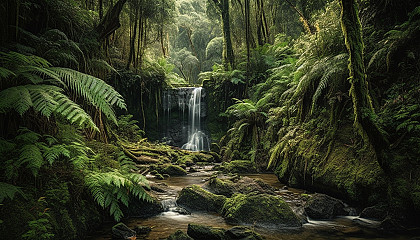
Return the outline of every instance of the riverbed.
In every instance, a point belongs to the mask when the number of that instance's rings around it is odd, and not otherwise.
[[[132,228],[138,225],[149,226],[152,230],[144,239],[154,240],[166,238],[177,230],[187,231],[188,224],[192,223],[228,229],[234,226],[225,222],[221,215],[204,212],[193,212],[189,215],[181,214],[175,211],[177,193],[183,188],[192,184],[203,185],[206,181],[214,172],[210,170],[211,166],[203,166],[200,171],[180,177],[172,177],[162,180],[153,179],[152,176],[146,176],[152,181],[159,185],[163,185],[169,190],[162,193],[156,192],[155,194],[165,207],[165,212],[149,218],[134,218],[128,219],[123,223]],[[268,240],[284,240],[323,239],[342,240],[375,239],[379,240],[390,239],[402,240],[412,238],[408,236],[397,236],[382,232],[377,229],[379,222],[371,220],[358,218],[357,216],[341,216],[334,219],[321,221],[308,219],[308,223],[303,224],[303,228],[275,229],[257,228],[249,226]],[[298,204],[300,194],[306,192],[301,189],[287,188],[284,184],[280,183],[274,174],[249,174],[243,175],[252,178],[259,178],[276,189],[276,193],[291,205]],[[111,239],[110,231],[112,223],[104,225],[103,229],[87,239],[100,240]],[[220,175],[222,178],[227,176]]]

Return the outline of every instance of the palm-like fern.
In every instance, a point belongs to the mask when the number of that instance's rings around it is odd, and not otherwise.
[[[146,178],[140,174],[130,173],[126,173],[124,174],[119,171],[111,171],[107,172],[92,172],[85,177],[85,182],[96,202],[103,208],[109,208],[110,214],[117,222],[124,216],[120,206],[121,203],[127,207],[129,206],[130,196],[132,196],[140,200],[151,201],[151,197],[145,191],[144,187],[148,187]]]
[[[46,60],[35,56],[27,56],[14,52],[4,53],[0,51],[0,62],[2,66],[0,69],[0,78],[3,79],[12,86],[0,92],[0,112],[6,112],[12,109],[16,110],[22,116],[28,109],[32,108],[37,112],[44,116],[49,117],[54,113],[63,116],[72,123],[82,127],[89,127],[97,130],[96,126],[89,115],[78,105],[71,100],[63,93],[65,89],[78,95],[83,97],[87,102],[95,106],[105,114],[110,119],[116,123],[116,119],[114,111],[112,107],[115,106],[125,109],[126,107],[122,96],[109,85],[100,79],[71,69],[61,68],[52,68]],[[20,82],[19,86],[13,86],[16,82]]]

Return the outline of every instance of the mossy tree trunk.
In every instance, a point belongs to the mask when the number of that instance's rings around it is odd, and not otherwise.
[[[379,164],[383,170],[387,171],[387,164],[384,163],[382,155],[383,149],[387,147],[388,143],[383,134],[383,132],[374,121],[375,114],[369,93],[364,64],[364,46],[362,36],[361,24],[359,18],[357,5],[355,0],[340,0],[341,10],[341,23],[342,29],[345,39],[345,44],[349,54],[349,81],[351,85],[350,94],[353,103],[354,117],[354,124],[359,134],[361,135],[366,146],[371,146],[375,152]]]
[[[221,15],[222,24],[223,38],[224,38],[223,45],[223,63],[227,71],[229,68],[233,69],[234,67],[234,56],[231,38],[230,18],[229,1],[230,0],[213,0],[217,8]]]

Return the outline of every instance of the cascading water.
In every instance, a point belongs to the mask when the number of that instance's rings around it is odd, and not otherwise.
[[[209,140],[206,134],[202,131],[201,126],[201,107],[202,87],[198,87],[193,90],[190,97],[188,105],[189,111],[188,122],[189,120],[188,142],[183,145],[182,148],[188,150],[194,151],[209,150],[210,148]]]
[[[164,127],[162,133],[162,140],[168,144],[180,147],[187,150],[195,151],[210,150],[210,142],[205,130],[206,107],[204,102],[206,91],[201,87],[180,87],[182,88],[168,89],[164,91],[162,104],[164,115]]]

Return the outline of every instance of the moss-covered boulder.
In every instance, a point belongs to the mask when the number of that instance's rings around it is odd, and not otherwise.
[[[193,240],[193,238],[192,238],[182,231],[181,230],[177,230],[174,234],[170,235],[166,240]]]
[[[167,174],[171,176],[182,176],[187,175],[187,174],[186,170],[179,166],[170,164],[168,165],[167,165],[162,169],[162,173]]]
[[[229,179],[223,179],[212,177],[203,187],[213,193],[226,196],[227,197],[231,197],[235,193],[242,193],[246,194],[251,193],[265,193],[273,195],[275,194],[275,189],[261,180],[262,179],[255,179],[247,177],[241,177]]]
[[[231,180],[225,179],[222,180],[222,179],[215,177],[213,177],[209,179],[204,186],[204,188],[215,194],[222,195],[227,196],[225,197],[230,197],[236,192],[234,184]]]
[[[217,195],[207,191],[197,185],[193,185],[185,188],[181,190],[177,199],[177,204],[186,208],[190,210],[194,210],[214,212],[220,212],[226,200],[226,197],[221,195]]]
[[[175,162],[179,165],[184,165],[188,167],[194,165],[195,159],[194,155],[186,155],[181,157]]]
[[[235,194],[234,196],[226,201],[223,207],[222,213],[224,218],[229,222],[235,224],[246,224],[272,228],[285,227],[301,227],[301,223],[287,203],[279,197],[267,194]]]
[[[194,224],[188,224],[187,234],[191,237],[196,240],[225,240],[226,238],[225,234],[225,230],[221,228],[216,228],[202,225]]]
[[[347,213],[344,209],[345,207],[344,203],[340,200],[334,198],[324,194],[315,194],[306,202],[304,207],[307,215],[311,218],[316,219],[330,219],[336,216],[343,215],[347,215]]]
[[[235,226],[225,232],[226,237],[229,239],[237,239],[256,240],[260,240],[264,239],[264,238],[249,228],[244,226]]]
[[[256,173],[257,171],[255,165],[252,161],[244,160],[234,160],[230,162],[225,162],[221,167],[224,172],[235,173]]]

